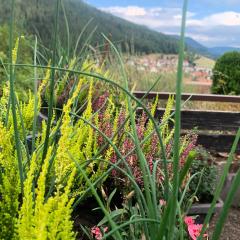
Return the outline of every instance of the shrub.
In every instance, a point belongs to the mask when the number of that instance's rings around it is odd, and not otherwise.
[[[212,157],[204,148],[200,146],[196,148],[196,157],[191,167],[191,175],[195,175],[194,174],[202,171],[202,178],[200,174],[193,178],[193,179],[190,184],[190,193],[194,193],[197,188],[198,190],[196,196],[201,203],[207,202],[208,203],[212,201],[214,190],[215,192],[216,183],[217,171],[216,167],[213,163],[213,161]]]
[[[58,138],[51,137],[47,157],[41,160],[42,156],[42,147],[46,137],[46,122],[43,120],[38,130],[38,136],[35,143],[35,148],[32,153],[29,147],[25,142],[25,137],[31,134],[34,116],[34,96],[30,93],[28,97],[28,102],[19,101],[19,106],[17,118],[17,123],[21,144],[20,148],[22,161],[24,166],[24,174],[26,177],[24,183],[24,196],[21,195],[19,172],[15,151],[17,147],[14,141],[13,118],[11,112],[7,115],[7,108],[9,96],[9,87],[7,83],[3,89],[3,94],[0,98],[0,217],[1,239],[14,239],[14,237],[22,239],[37,239],[37,234],[40,239],[74,239],[74,234],[72,228],[71,214],[72,210],[72,204],[76,196],[86,189],[84,180],[81,176],[77,177],[75,165],[70,155],[77,159],[77,162],[83,164],[87,160],[92,158],[97,151],[96,139],[93,128],[80,119],[73,120],[71,113],[75,103],[82,93],[80,88],[90,79],[80,78],[78,83],[75,87],[72,95],[63,106],[62,117],[61,119],[54,118],[58,126],[54,126],[54,120],[51,125],[51,136],[58,132],[60,133]],[[90,80],[86,109],[80,114],[84,120],[91,121],[93,113],[92,107],[93,81]],[[104,169],[99,167],[97,161],[91,161],[85,169],[91,181],[102,175]],[[48,82],[49,71],[47,69],[45,78],[39,86],[38,92],[39,100],[37,106],[39,112],[42,102],[40,97]],[[39,234],[41,229],[41,237]]]
[[[236,95],[240,94],[240,52],[230,52],[226,53],[221,57],[218,59],[213,70],[213,76],[212,93],[219,94],[236,94]]]

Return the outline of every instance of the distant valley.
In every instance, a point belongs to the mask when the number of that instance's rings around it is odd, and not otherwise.
[[[228,47],[222,46],[224,47],[213,47],[209,48],[201,44],[192,38],[188,37],[187,36],[185,40],[187,45],[187,46],[190,51],[193,51],[203,56],[204,56],[215,59],[219,57],[225,53],[229,51],[240,51],[240,48]],[[179,39],[179,36],[173,35],[171,36],[177,39]]]

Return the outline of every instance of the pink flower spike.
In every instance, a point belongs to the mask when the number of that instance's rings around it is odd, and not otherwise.
[[[189,225],[193,225],[195,222],[193,218],[191,217],[186,216],[184,219],[185,224],[189,226]]]

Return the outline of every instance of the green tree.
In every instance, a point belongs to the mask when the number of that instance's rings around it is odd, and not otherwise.
[[[239,95],[240,93],[240,52],[239,52],[233,51],[235,52],[230,52],[226,53],[221,57],[218,59],[213,70],[213,76],[212,93],[219,94],[234,94]]]

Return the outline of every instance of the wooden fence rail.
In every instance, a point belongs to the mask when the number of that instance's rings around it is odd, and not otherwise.
[[[240,96],[226,95],[222,95],[204,94],[197,94],[185,93],[183,94],[182,95],[182,100],[185,100],[189,99],[191,101],[197,101],[216,102],[237,103],[240,103]],[[157,95],[159,99],[166,100],[168,99],[170,95],[176,96],[175,95],[175,93],[163,92],[151,92],[144,98],[147,99],[153,99],[157,97]],[[142,98],[146,93],[147,92],[141,91],[134,91],[133,95],[134,94],[137,98]]]
[[[198,143],[206,148],[211,151],[224,152],[230,152],[231,147],[234,140],[237,129],[240,127],[240,112],[211,111],[195,110],[182,110],[181,115],[181,121],[182,131],[184,132],[187,130],[197,128],[198,134]],[[232,103],[240,103],[240,96],[227,96],[217,95],[195,94],[182,94],[182,100],[199,101],[204,101]],[[171,93],[165,93],[151,92],[144,98],[149,99],[153,99],[157,97],[162,100],[164,99],[167,100],[170,95],[176,95]],[[164,109],[159,108],[156,112],[156,118],[160,119],[164,113]],[[137,91],[133,94],[138,98],[142,98],[147,92]],[[240,142],[237,148],[237,153],[240,153]],[[140,114],[143,110],[140,108],[136,111]]]

